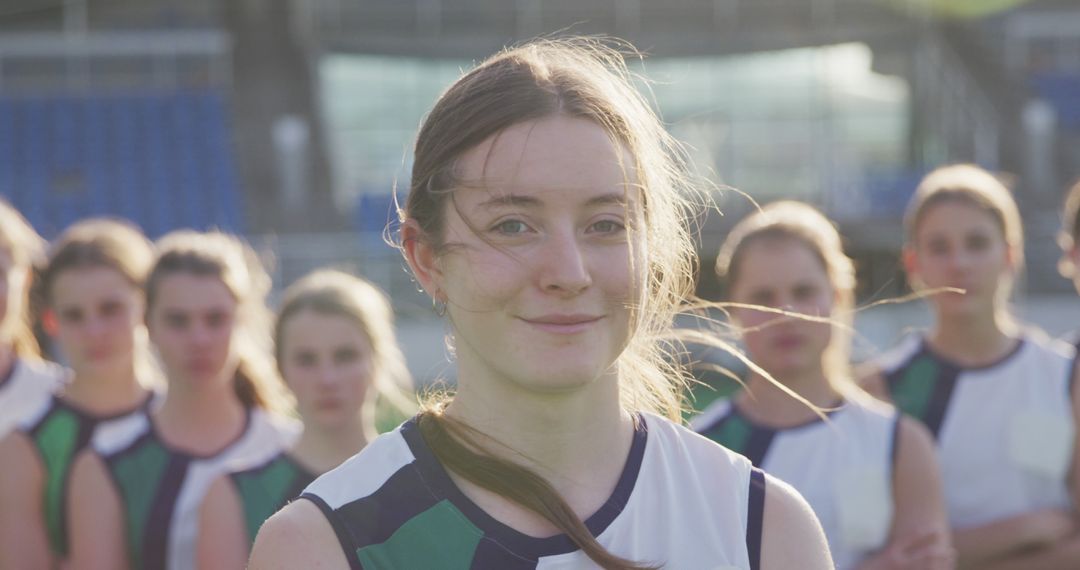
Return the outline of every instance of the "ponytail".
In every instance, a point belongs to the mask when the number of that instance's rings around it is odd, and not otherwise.
[[[513,502],[541,516],[569,537],[594,563],[607,570],[654,570],[660,566],[645,565],[616,556],[602,546],[565,500],[546,479],[529,468],[482,451],[475,436],[480,434],[473,428],[446,415],[440,405],[420,413],[417,417],[418,428],[425,441],[441,464],[472,483]]]

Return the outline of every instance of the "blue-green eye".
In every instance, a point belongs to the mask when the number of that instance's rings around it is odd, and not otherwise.
[[[612,220],[601,220],[593,224],[590,231],[601,233],[614,233],[623,231],[625,228],[622,223]]]
[[[508,235],[514,235],[526,233],[530,228],[523,222],[519,220],[506,220],[496,225],[493,229],[500,233]]]

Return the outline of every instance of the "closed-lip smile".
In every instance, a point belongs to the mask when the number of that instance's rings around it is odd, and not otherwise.
[[[522,320],[536,327],[551,333],[562,334],[574,334],[583,331],[603,318],[603,315],[578,314],[548,314],[530,318],[521,317]]]

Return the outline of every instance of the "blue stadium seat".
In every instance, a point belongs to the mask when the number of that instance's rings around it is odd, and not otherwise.
[[[63,94],[0,97],[0,183],[0,193],[20,209],[43,234],[50,238],[70,222],[86,216],[107,215],[125,217],[142,226],[149,235],[156,236],[185,226],[200,229],[215,227],[238,232],[244,231],[242,193],[235,166],[224,94],[211,90],[139,91],[83,95]]]
[[[1071,130],[1080,130],[1080,74],[1058,73],[1047,73],[1031,76],[1030,82],[1033,89],[1038,95],[1053,106],[1057,114],[1061,126]]]

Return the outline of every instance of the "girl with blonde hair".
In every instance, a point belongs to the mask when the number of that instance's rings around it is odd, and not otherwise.
[[[935,324],[926,335],[912,335],[874,362],[862,384],[925,424],[935,438],[939,453],[947,512],[961,567],[1034,569],[1080,567],[1080,530],[1073,498],[1080,492],[1080,462],[1076,461],[1075,419],[1080,411],[1080,394],[1076,387],[1072,348],[1018,323],[1009,310],[1008,301],[1014,280],[1023,267],[1023,233],[1018,208],[1007,188],[990,173],[973,165],[955,165],[934,170],[923,179],[909,204],[905,219],[907,238],[902,257],[912,288],[933,292],[928,296]]]
[[[378,435],[375,427],[376,403],[404,411],[414,407],[406,393],[412,382],[394,332],[393,311],[385,294],[366,280],[336,270],[319,270],[304,277],[286,289],[274,328],[275,355],[279,371],[295,397],[304,428],[294,447],[263,462],[218,478],[212,485],[200,509],[198,551],[200,568],[243,568],[260,524],[299,493],[318,476],[334,468],[359,451]]]
[[[849,364],[856,270],[851,260],[844,254],[839,233],[827,218],[808,204],[787,201],[770,204],[735,225],[721,248],[716,266],[718,275],[726,281],[731,316],[751,359],[761,370],[752,370],[739,393],[706,409],[691,425],[700,433],[749,458],[755,465],[793,485],[808,501],[822,522],[836,566],[841,569],[952,569],[953,559],[932,438],[922,425],[870,397],[853,383]],[[773,379],[827,412],[827,418],[792,398],[773,383]]]

